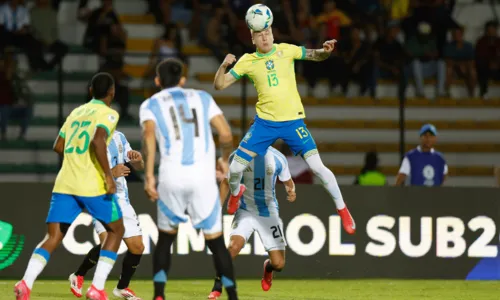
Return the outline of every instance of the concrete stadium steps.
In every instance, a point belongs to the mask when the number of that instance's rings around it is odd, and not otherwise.
[[[57,75],[55,72],[44,72],[35,75],[29,81],[30,87],[38,93],[42,94],[46,93],[50,94],[54,94],[58,92]],[[85,89],[92,74],[79,72],[68,72],[64,74],[64,85],[63,89],[64,93],[69,94],[81,93]],[[236,98],[241,97],[243,85],[242,83],[235,84],[222,91],[215,91],[211,82],[201,82],[197,80],[188,79],[188,83],[187,87],[204,90],[209,92],[214,96],[228,96]],[[378,87],[378,98],[396,100],[397,88],[393,85],[383,85]],[[152,80],[133,77],[128,81],[128,87],[133,90],[143,89],[146,86],[150,86],[154,83]],[[331,98],[327,84],[319,84],[316,88],[314,94],[314,98],[319,99],[326,99]],[[455,101],[469,101],[465,97],[465,87],[461,86],[455,86],[457,98]],[[252,84],[248,83],[246,84],[247,97],[257,97],[257,92]],[[297,87],[300,95],[307,95],[308,88],[306,84],[298,84]],[[434,87],[427,84],[427,99],[433,99],[434,91]],[[352,88],[349,93],[347,100],[358,99],[356,89]],[[414,88],[410,86],[407,95],[408,99],[411,100],[415,98]],[[490,90],[492,95],[500,95],[500,87],[493,86]],[[482,99],[472,99],[478,103],[482,103]],[[500,98],[490,100],[496,103]],[[429,101],[442,101],[441,97],[439,99]]]
[[[470,187],[496,187],[495,181],[492,176],[484,177],[480,176],[470,177],[465,176],[461,177],[449,177],[443,186]],[[0,182],[38,182],[53,183],[56,177],[56,173],[44,174],[39,174],[33,173],[29,174],[21,173],[16,173],[4,174],[0,173]],[[336,179],[340,185],[352,185],[354,181],[355,177],[350,175],[336,175]],[[388,184],[393,185],[395,181],[395,176],[387,176]],[[306,197],[306,195],[301,194],[301,190],[298,188],[297,193],[299,197]]]
[[[378,106],[367,108],[362,106],[348,105],[332,105],[328,106],[318,105],[306,105],[305,108],[307,116],[306,124],[313,120],[336,120],[340,121],[357,120],[371,121],[380,120],[395,122],[399,120],[399,112],[397,107],[383,106]],[[405,112],[405,117],[407,121],[420,121],[422,125],[424,122],[441,121],[448,121],[473,122],[477,121],[481,124],[485,122],[491,122],[500,120],[500,107],[497,108],[493,107],[488,108],[482,107],[433,107],[432,109],[421,107],[409,106]],[[58,109],[57,102],[57,95],[51,97],[47,96],[35,97],[34,117],[57,117]],[[227,119],[239,119],[241,116],[241,103],[230,104],[233,100],[225,101],[222,99],[216,98]],[[76,107],[84,103],[86,99],[86,95],[76,95],[64,97],[64,103],[63,110],[65,117]],[[130,112],[132,116],[138,116],[140,105],[144,98],[139,96],[132,96],[130,107]],[[255,106],[251,105],[247,105],[247,118],[253,118],[256,113]],[[113,107],[118,109],[118,105],[114,102]]]
[[[483,153],[479,152],[473,153],[460,153],[446,152],[445,157],[450,168],[454,168],[454,176],[492,175],[493,167],[496,162],[500,161],[500,153]],[[0,164],[6,165],[13,164],[38,164],[45,165],[58,163],[59,158],[51,149],[51,144],[49,147],[36,149],[0,149]],[[359,152],[355,153],[351,152],[332,152],[321,150],[325,147],[320,147],[321,156],[323,161],[326,165],[337,166],[342,166],[346,168],[361,168],[364,161],[365,153]],[[386,167],[400,167],[400,157],[398,152],[379,152],[380,165]],[[131,141],[134,149],[141,149],[138,141]],[[388,175],[391,169],[387,169]]]
[[[17,164],[13,163],[0,165],[0,174],[13,173],[28,173],[26,174],[35,173],[58,173],[58,165],[57,161],[53,163],[34,164],[24,163]],[[468,177],[481,176],[485,177],[493,174],[493,167],[455,167],[449,166],[449,177],[455,177],[466,176]],[[325,165],[333,172],[341,176],[354,176],[358,175],[363,165],[352,166],[338,165]],[[393,175],[398,174],[399,166],[384,166],[380,168],[381,172],[387,175]]]
[[[328,142],[335,143],[339,142],[344,143],[357,143],[361,142],[368,143],[397,143],[399,140],[399,130],[395,129],[373,129],[369,130],[351,129],[326,129],[310,128],[310,132],[314,137],[317,143]],[[491,143],[491,141],[500,141],[500,131],[496,130],[479,131],[477,130],[440,130],[439,143],[457,143],[461,142],[470,144],[483,143]],[[43,121],[45,125],[41,125],[31,126],[28,130],[26,137],[28,141],[43,139],[54,139],[58,132],[57,123],[55,119],[51,119],[47,124],[46,120]],[[123,132],[129,139],[140,139],[141,134],[138,122],[130,126],[125,126],[119,125],[119,130]],[[417,144],[419,135],[418,130],[407,130],[405,137],[407,143],[413,144]],[[18,127],[13,125],[8,127],[7,133],[7,137],[12,140],[17,138],[19,130]],[[240,128],[233,128],[234,134],[240,134]]]

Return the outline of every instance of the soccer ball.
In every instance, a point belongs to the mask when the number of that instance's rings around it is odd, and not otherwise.
[[[254,31],[262,31],[268,28],[272,25],[273,21],[273,15],[270,9],[266,5],[260,4],[255,4],[248,9],[245,19],[247,24],[248,28]]]

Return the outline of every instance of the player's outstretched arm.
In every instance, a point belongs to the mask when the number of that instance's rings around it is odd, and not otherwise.
[[[231,54],[228,54],[225,58],[223,62],[220,66],[215,76],[214,83],[214,88],[217,90],[223,90],[233,84],[233,83],[237,81],[237,80],[232,74],[228,73],[226,73],[227,67],[234,63],[236,60],[235,56]]]
[[[304,59],[306,60],[313,61],[322,61],[327,59],[335,48],[336,40],[330,40],[323,43],[323,49],[306,49],[306,55]]]
[[[116,186],[109,164],[107,154],[107,145],[106,141],[108,137],[108,133],[107,133],[106,129],[97,126],[94,137],[91,144],[95,153],[96,158],[103,171],[105,175],[106,182],[107,188],[107,194],[116,194]]]

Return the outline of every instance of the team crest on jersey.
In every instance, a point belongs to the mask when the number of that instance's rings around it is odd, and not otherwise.
[[[266,67],[269,71],[270,70],[274,69],[274,64],[273,60],[270,60],[266,61]]]
[[[266,174],[268,175],[272,175],[273,174],[273,170],[271,166],[267,166],[266,169]]]
[[[246,142],[252,137],[252,133],[250,132],[248,132],[245,136],[242,141],[245,142]]]
[[[123,148],[122,144],[119,144],[118,146],[119,152],[120,154],[123,150]]]

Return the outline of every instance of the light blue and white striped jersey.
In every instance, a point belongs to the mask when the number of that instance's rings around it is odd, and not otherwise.
[[[273,147],[269,147],[264,156],[256,156],[244,171],[243,175],[242,182],[247,188],[240,200],[240,208],[263,217],[267,217],[279,214],[279,207],[275,192],[276,180],[278,177],[283,182],[291,179],[291,175],[289,170],[287,161],[284,155]]]
[[[110,164],[110,168],[114,168],[116,165],[123,164],[130,161],[127,155],[128,152],[132,150],[130,145],[125,136],[125,135],[117,130],[115,130],[111,140],[109,144],[107,153],[108,157],[108,160]],[[123,176],[115,179],[117,190],[116,194],[119,199],[123,199],[128,203],[130,202],[128,192],[127,180]]]
[[[200,167],[215,170],[215,147],[210,122],[215,116],[223,114],[211,95],[204,91],[175,87],[162,90],[143,102],[140,109],[140,120],[141,126],[145,121],[152,120],[156,125],[156,137],[161,155],[160,168],[160,179],[167,172],[181,172],[194,169],[190,167]]]
[[[4,26],[5,30],[9,32],[13,32],[17,31],[30,24],[30,15],[28,9],[23,5],[18,5],[14,11],[9,4],[5,3],[4,5],[0,5],[0,25]]]

